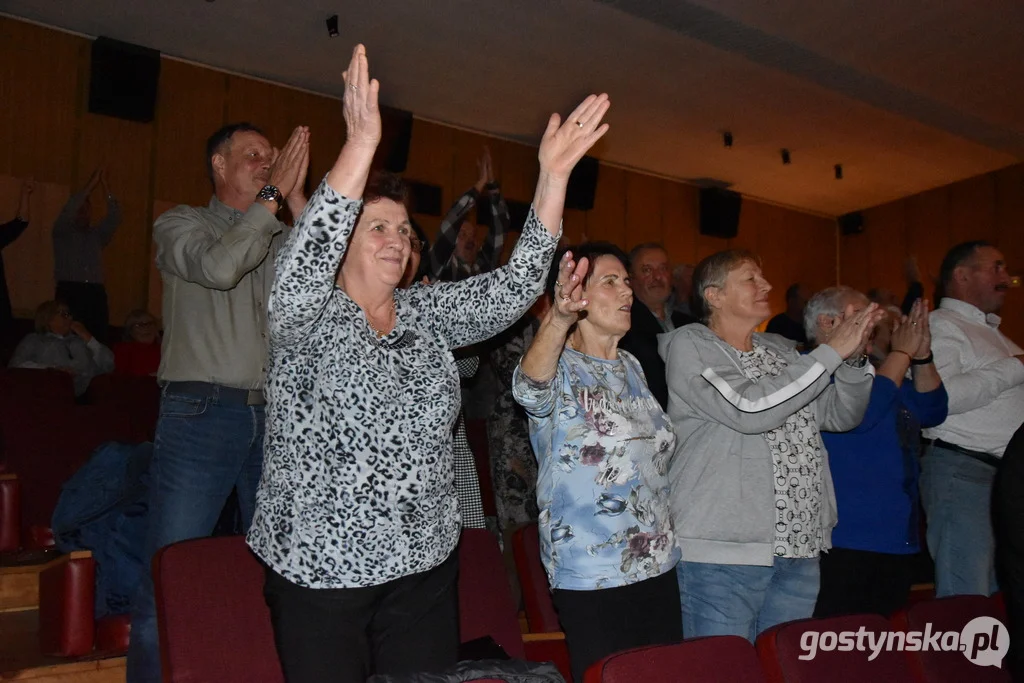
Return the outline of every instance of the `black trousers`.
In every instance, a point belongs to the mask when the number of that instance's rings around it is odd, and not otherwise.
[[[566,637],[574,681],[582,683],[587,667],[608,655],[631,648],[649,645],[674,643],[682,640],[682,622],[679,592],[675,569],[657,577],[624,586],[597,590],[553,590],[553,601]]]
[[[423,671],[435,673],[451,666],[458,661],[458,598],[456,588],[459,555],[455,552],[435,569],[369,587],[333,589],[314,589],[297,586],[267,567],[264,595],[270,610],[276,646],[287,683],[363,683],[372,674],[400,674]]]
[[[910,593],[914,555],[904,555],[838,548],[833,548],[820,556],[820,586],[814,617],[819,618],[849,614],[874,613],[887,617],[905,605]]]
[[[63,281],[59,281],[56,286],[55,298],[63,301],[67,304],[74,319],[82,323],[90,333],[105,345],[109,344],[109,314],[107,293],[102,283],[86,283]]]

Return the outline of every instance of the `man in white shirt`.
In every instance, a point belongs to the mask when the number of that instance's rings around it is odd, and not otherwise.
[[[976,241],[953,246],[942,263],[940,288],[944,295],[930,319],[934,360],[949,397],[948,418],[941,425],[923,431],[929,445],[922,463],[921,494],[928,522],[927,543],[935,562],[937,597],[964,594],[991,595],[996,589],[994,570],[994,542],[990,510],[993,479],[1006,446],[1024,417],[1024,351],[999,331],[999,311],[1010,283],[1002,254],[988,242]]]

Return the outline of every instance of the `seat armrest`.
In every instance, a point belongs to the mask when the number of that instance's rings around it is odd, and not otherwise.
[[[42,654],[70,657],[82,656],[92,652],[95,634],[94,606],[95,592],[95,561],[90,551],[75,551],[50,562],[39,574],[39,632],[40,646]]]

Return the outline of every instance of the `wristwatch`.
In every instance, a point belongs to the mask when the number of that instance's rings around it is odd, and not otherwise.
[[[849,366],[853,368],[863,368],[867,365],[868,361],[868,357],[866,354],[862,354],[854,358],[845,359],[844,363]]]
[[[277,203],[279,209],[282,204],[282,195],[280,191],[277,187],[268,184],[261,189],[257,195],[257,198],[266,201],[272,201]]]

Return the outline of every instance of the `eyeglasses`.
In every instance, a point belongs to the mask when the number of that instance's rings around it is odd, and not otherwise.
[[[424,246],[424,242],[415,237],[410,237],[410,244],[412,252],[417,253],[421,253]]]
[[[56,313],[56,315],[64,318],[68,319],[72,318],[70,311],[66,309],[59,309]]]
[[[134,323],[131,327],[134,328],[139,328],[152,327],[156,326],[156,321],[151,320],[149,321],[143,321]]]

